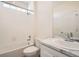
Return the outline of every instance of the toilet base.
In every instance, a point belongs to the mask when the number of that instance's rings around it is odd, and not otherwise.
[[[24,55],[24,57],[40,57],[40,53],[39,53],[35,55],[29,55],[31,56],[26,55],[28,56]]]
[[[40,49],[34,46],[30,46],[30,47],[24,49],[23,52],[24,57],[39,57],[40,55]]]

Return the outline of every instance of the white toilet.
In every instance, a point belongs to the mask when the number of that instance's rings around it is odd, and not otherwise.
[[[34,46],[30,46],[30,47],[25,48],[23,51],[25,57],[39,57],[39,48],[38,48]]]
[[[29,38],[30,40],[26,43],[30,43],[28,45],[32,44],[32,45],[28,47],[23,50],[23,53],[25,57],[39,57],[40,55],[39,43],[38,40],[36,40],[33,42],[32,43],[30,35]],[[34,46],[34,42],[35,44],[37,46]]]

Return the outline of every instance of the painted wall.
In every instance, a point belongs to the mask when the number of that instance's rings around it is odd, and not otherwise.
[[[37,6],[36,7],[36,22],[37,20],[36,25],[37,23],[36,28],[37,26],[36,30],[37,28],[36,33],[36,37],[45,38],[52,37],[52,23],[53,13],[52,2],[48,1],[43,1],[41,2],[42,1],[36,3]]]
[[[53,12],[54,16],[54,34],[59,35],[61,35],[61,31],[62,32],[66,33],[64,34],[72,32],[74,36],[78,36],[79,38],[79,24],[78,26],[79,22],[79,19],[78,21],[79,17],[79,2],[59,2],[60,4],[55,7],[54,8],[54,14]]]
[[[10,9],[4,7],[0,5],[0,53],[4,53],[3,52],[17,48],[19,48],[25,46],[26,46],[27,42],[26,40],[28,36],[28,35],[32,35],[33,29],[32,30],[33,26],[33,15],[31,15],[27,16],[27,14],[22,12]]]
[[[34,13],[35,11],[34,15],[28,16],[26,15],[28,14],[18,11],[13,10],[11,9],[5,8],[1,6],[0,7],[0,54],[3,53],[7,52],[7,51],[15,49],[26,46],[27,42],[26,40],[28,35],[34,36],[32,37],[34,38],[38,37],[41,38],[45,38],[52,37],[52,2],[36,2],[35,5],[35,9]]]

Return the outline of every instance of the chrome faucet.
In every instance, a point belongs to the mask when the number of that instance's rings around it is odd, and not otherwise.
[[[69,41],[70,40],[70,36],[69,33],[65,33],[65,39],[66,37],[65,41]]]
[[[29,34],[27,41],[30,41],[31,40],[31,36]]]
[[[73,42],[74,40],[70,38],[74,36],[73,35],[70,31],[70,33],[67,33],[66,36],[66,40],[64,41],[68,41]]]
[[[67,38],[70,39],[70,35],[71,34],[67,33]]]
[[[69,32],[60,32],[63,36],[65,39],[65,41],[74,41],[70,38],[72,37],[73,37],[73,36],[72,32],[68,33]]]
[[[28,46],[29,45],[31,40],[31,36],[29,34],[27,41]]]

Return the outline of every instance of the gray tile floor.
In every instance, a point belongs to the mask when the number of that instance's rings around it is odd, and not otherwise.
[[[20,48],[22,49],[18,49],[7,53],[3,54],[0,55],[0,57],[24,57],[24,56],[23,52],[22,52],[24,48]]]

